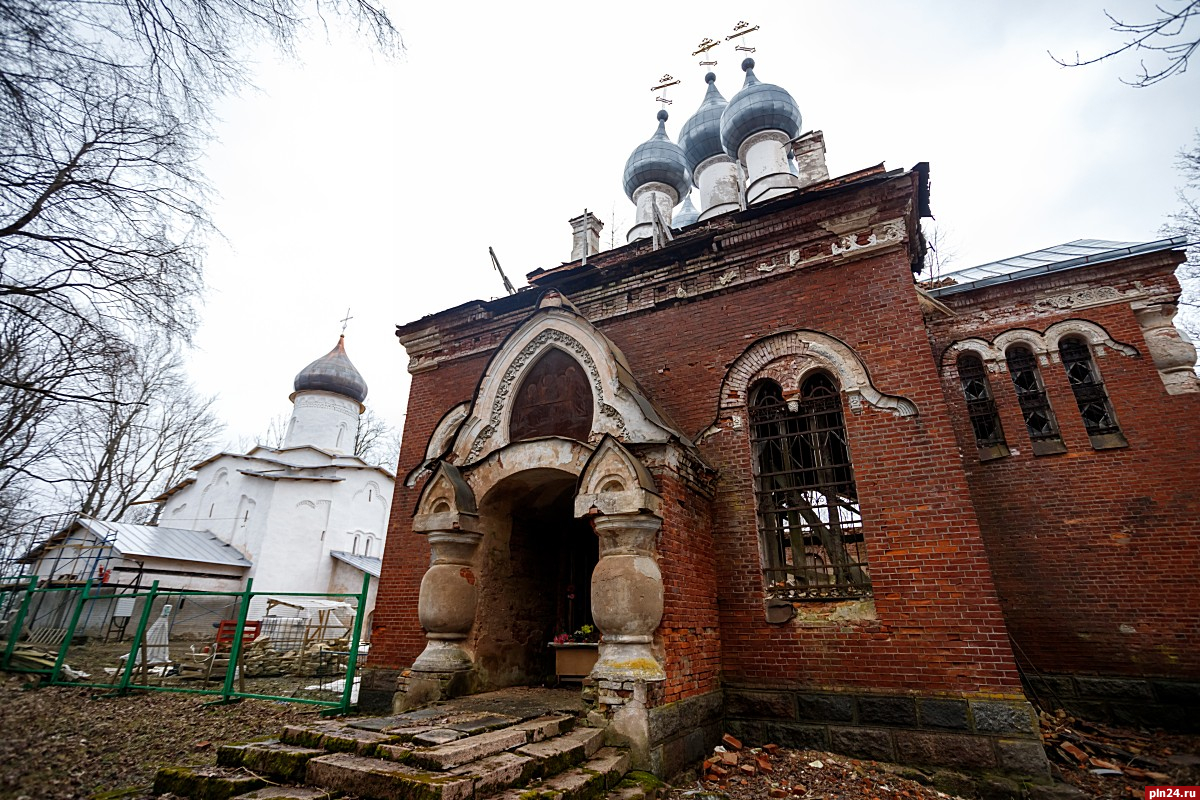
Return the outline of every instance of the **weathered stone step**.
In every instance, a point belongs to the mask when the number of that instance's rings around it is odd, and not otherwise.
[[[396,762],[345,753],[336,753],[312,759],[308,762],[306,780],[308,785],[376,800],[472,800],[474,793],[474,781],[472,777],[424,771]]]
[[[249,793],[235,796],[234,800],[329,800],[334,795],[323,789],[301,786],[269,786]]]
[[[517,749],[516,753],[533,759],[537,762],[534,772],[534,778],[542,778],[554,775],[577,765],[594,755],[601,748],[604,733],[602,729],[594,728],[581,728],[553,738],[531,743]]]
[[[445,771],[528,744],[531,733],[517,728],[506,728],[463,738],[451,743],[427,749],[410,750],[409,763],[432,770]],[[383,746],[382,751],[394,754],[395,747]]]
[[[312,758],[324,755],[326,751],[322,749],[284,744],[278,741],[263,742],[234,745],[222,745],[217,752],[217,762],[220,767],[243,767],[255,773],[286,782],[303,782],[306,775],[307,762]]]
[[[301,726],[291,725],[285,727],[280,736],[283,743],[296,746],[316,748],[331,752],[346,752],[367,756],[374,755],[379,746],[400,741],[398,737],[378,732],[359,729],[335,722],[318,725]]]
[[[195,800],[224,800],[267,786],[267,780],[243,770],[219,767],[162,767],[157,771],[152,790],[153,795],[169,793]]]
[[[552,776],[522,789],[511,789],[499,796],[494,800],[594,800],[617,788],[623,780],[630,763],[630,757],[626,751],[606,747],[597,751],[596,755],[581,765]],[[635,800],[635,795],[630,795],[626,800]]]

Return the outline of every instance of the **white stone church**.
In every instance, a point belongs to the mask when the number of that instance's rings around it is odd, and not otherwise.
[[[343,336],[333,350],[298,372],[294,382],[293,410],[281,448],[258,445],[245,454],[221,452],[192,467],[192,475],[157,498],[163,503],[157,526],[82,519],[30,554],[39,576],[50,581],[100,579],[110,583],[147,585],[156,579],[163,590],[239,591],[252,578],[254,592],[358,593],[365,573],[373,576],[365,614],[373,610],[395,476],[385,467],[372,465],[352,454],[368,385],[346,355]]]

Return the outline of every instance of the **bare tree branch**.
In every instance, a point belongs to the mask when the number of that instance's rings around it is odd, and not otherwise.
[[[1200,0],[1166,0],[1155,6],[1156,18],[1146,22],[1134,22],[1118,19],[1108,12],[1104,12],[1110,23],[1110,29],[1127,36],[1124,44],[1102,55],[1083,59],[1077,52],[1072,60],[1061,59],[1050,52],[1051,58],[1062,66],[1074,67],[1091,65],[1129,52],[1150,54],[1154,65],[1148,66],[1144,57],[1139,62],[1140,74],[1132,80],[1121,79],[1124,83],[1137,87],[1149,87],[1174,75],[1186,72],[1189,60],[1200,45],[1200,30],[1187,30],[1189,22],[1200,15]]]

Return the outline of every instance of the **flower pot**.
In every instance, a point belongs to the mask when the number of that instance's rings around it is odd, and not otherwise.
[[[590,673],[598,658],[598,643],[566,643],[549,645],[555,650],[555,664],[556,674],[559,680],[580,681]]]

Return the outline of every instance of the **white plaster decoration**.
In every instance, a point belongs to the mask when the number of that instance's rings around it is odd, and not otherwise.
[[[1111,286],[1092,287],[1050,297],[1045,298],[1035,301],[1034,307],[1040,310],[1062,309],[1081,309],[1136,299],[1145,296],[1144,286],[1139,282],[1134,282],[1134,289],[1123,292]]]
[[[1070,319],[1053,324],[1043,333],[1024,328],[1011,329],[1000,334],[990,343],[980,338],[971,338],[953,342],[943,353],[941,367],[943,371],[956,362],[958,353],[968,350],[977,353],[984,362],[990,372],[1007,372],[1006,354],[1010,347],[1019,344],[1028,347],[1036,356],[1041,365],[1048,366],[1052,363],[1060,363],[1059,344],[1063,338],[1071,336],[1081,337],[1087,341],[1099,358],[1110,351],[1129,357],[1140,355],[1135,347],[1112,339],[1104,328],[1088,320]]]
[[[774,255],[769,262],[761,262],[756,268],[758,272],[769,273],[782,266],[793,267],[797,265],[800,261],[800,251],[797,249],[793,249],[788,252]]]
[[[411,375],[437,368],[436,354],[442,346],[440,331],[436,328],[428,328],[400,337],[400,342],[405,348],[409,359],[407,368]]]
[[[901,219],[894,219],[875,226],[869,235],[866,242],[862,244],[858,243],[859,233],[853,233],[845,235],[831,244],[831,251],[834,256],[875,249],[884,246],[903,241],[905,237],[905,222]]]
[[[906,398],[881,392],[872,383],[864,364],[852,348],[831,336],[813,331],[792,331],[760,339],[739,356],[728,369],[721,388],[719,414],[745,407],[750,383],[765,372],[780,381],[785,397],[798,391],[806,375],[815,369],[825,368],[834,374],[853,411],[864,402],[871,407],[903,417],[916,416],[918,412],[914,403]]]
[[[469,415],[458,430],[449,458],[459,465],[472,464],[509,444],[509,425],[512,404],[525,373],[549,348],[557,348],[577,361],[586,375],[593,394],[593,418],[590,426],[594,442],[606,433],[627,442],[661,442],[680,435],[654,416],[649,401],[638,402],[639,390],[623,355],[615,345],[557,293],[550,291],[524,324],[514,331],[494,355],[481,381]]]
[[[464,401],[446,412],[436,426],[427,444],[424,462],[408,474],[405,479],[405,485],[409,488],[414,488],[417,482],[431,471],[427,465],[441,456],[449,450],[459,429],[468,416],[471,405],[469,401]]]
[[[731,269],[717,278],[717,284],[721,286],[726,286],[739,276],[738,269]]]
[[[1200,381],[1195,372],[1198,351],[1185,334],[1172,323],[1178,308],[1174,302],[1159,303],[1134,303],[1132,307],[1145,339],[1148,351],[1169,395],[1200,393]]]

